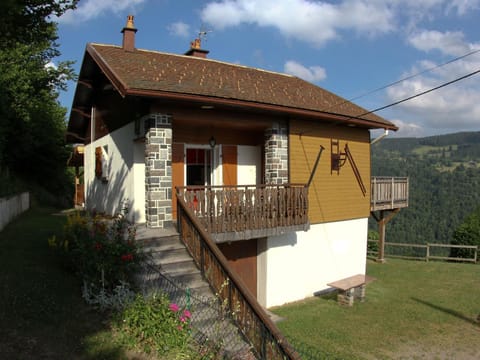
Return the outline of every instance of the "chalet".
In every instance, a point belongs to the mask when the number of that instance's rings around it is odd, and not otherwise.
[[[269,307],[311,296],[331,282],[358,274],[365,274],[368,221],[371,210],[370,129],[398,130],[394,124],[326,90],[293,76],[209,59],[198,38],[184,55],[136,49],[133,17],[129,16],[123,35],[122,46],[89,43],[86,47],[73,102],[66,135],[69,142],[83,144],[85,203],[87,209],[113,214],[126,205],[133,221],[152,230],[178,225],[178,232],[187,232],[180,218],[186,214],[202,227],[201,232],[213,241],[261,305]]]

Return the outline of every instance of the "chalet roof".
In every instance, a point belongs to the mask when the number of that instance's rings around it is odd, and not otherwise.
[[[132,51],[126,51],[120,46],[97,44],[88,44],[78,83],[86,74],[93,71],[92,66],[99,67],[116,89],[123,96],[139,96],[202,101],[228,104],[248,108],[261,108],[279,112],[304,115],[319,119],[331,116],[338,117],[338,121],[357,123],[370,128],[398,129],[394,124],[326,90],[294,76],[199,57],[136,49]],[[82,97],[77,86],[73,108],[79,105]]]

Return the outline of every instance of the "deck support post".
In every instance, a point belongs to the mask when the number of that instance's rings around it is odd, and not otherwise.
[[[400,211],[399,207],[390,211],[386,210],[382,210],[379,212],[379,216],[372,211],[371,213],[377,222],[379,231],[378,255],[376,261],[381,263],[385,263],[385,249],[386,227],[387,223]]]

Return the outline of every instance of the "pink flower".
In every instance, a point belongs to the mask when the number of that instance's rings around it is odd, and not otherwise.
[[[183,323],[186,322],[186,318],[182,316],[178,319]]]
[[[190,319],[191,317],[191,312],[188,310],[184,310],[183,315],[185,318]]]
[[[169,309],[174,312],[178,312],[179,310],[179,306],[177,304],[173,303],[172,302],[169,306]]]
[[[177,329],[181,331],[182,330],[183,330],[182,326],[180,324],[179,326],[178,324]]]

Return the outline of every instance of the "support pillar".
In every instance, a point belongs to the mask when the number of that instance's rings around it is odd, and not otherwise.
[[[378,255],[376,261],[381,263],[385,263],[385,250],[386,228],[387,223],[401,210],[398,207],[397,209],[393,209],[389,214],[388,210],[384,210],[380,211],[378,217],[373,211],[372,214],[377,222],[379,231]]]
[[[145,134],[145,179],[146,201],[146,219],[147,227],[154,228],[164,228],[170,226],[172,222],[172,120],[170,115],[164,114],[150,114],[144,118]]]
[[[285,184],[289,182],[288,171],[288,128],[282,124],[276,123],[270,128],[265,131],[265,184]]]

